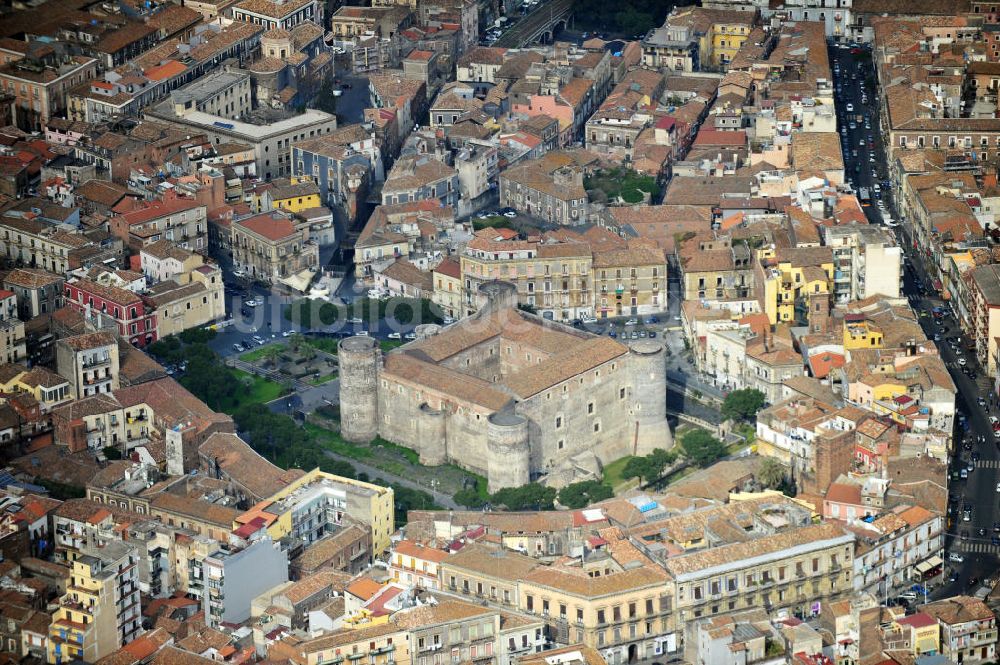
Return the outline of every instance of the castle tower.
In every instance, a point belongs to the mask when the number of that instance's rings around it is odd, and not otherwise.
[[[417,428],[420,444],[420,463],[426,466],[437,466],[445,463],[447,456],[447,433],[446,429],[447,413],[444,409],[435,409],[424,402],[419,408]]]
[[[519,487],[530,482],[530,448],[528,436],[528,420],[512,411],[502,411],[489,415],[487,425],[487,447],[488,489],[490,493],[506,487]]]
[[[632,389],[634,423],[629,444],[638,456],[648,454],[655,448],[670,449],[674,444],[666,416],[666,367],[664,347],[658,342],[646,339],[635,341],[630,344],[630,351],[633,391]]]
[[[354,442],[368,442],[377,436],[378,418],[378,373],[380,361],[380,350],[377,340],[370,337],[354,336],[342,340],[338,346],[338,354],[340,378],[341,433],[346,440]]]
[[[517,289],[516,285],[510,282],[502,281],[494,281],[481,284],[478,288],[477,298],[479,311],[483,312],[496,311],[508,307],[516,307],[518,303],[517,296]]]

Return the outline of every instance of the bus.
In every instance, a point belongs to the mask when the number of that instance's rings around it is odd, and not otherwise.
[[[867,206],[871,204],[871,198],[870,193],[868,188],[862,187],[859,191],[859,200],[861,201],[862,205]]]

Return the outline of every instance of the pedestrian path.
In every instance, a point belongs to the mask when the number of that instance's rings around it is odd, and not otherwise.
[[[1000,546],[981,541],[959,541],[952,546],[952,549],[968,553],[983,553],[996,554],[1000,553]]]
[[[988,459],[986,460],[980,460],[979,462],[975,462],[973,466],[978,469],[1000,469],[1000,460],[996,459]]]

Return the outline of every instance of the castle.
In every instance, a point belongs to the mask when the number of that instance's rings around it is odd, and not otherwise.
[[[548,485],[559,486],[598,474],[602,465],[629,454],[645,454],[656,448],[671,448],[672,440],[666,417],[665,382],[665,353],[662,345],[651,339],[635,340],[628,346],[608,337],[593,335],[516,309],[516,287],[501,281],[480,286],[484,306],[474,315],[447,327],[421,326],[416,340],[382,356],[377,340],[369,337],[349,337],[339,344],[342,435],[349,441],[366,442],[378,436],[418,451],[422,463],[430,466],[451,462],[487,477],[490,491],[522,485],[542,477]]]

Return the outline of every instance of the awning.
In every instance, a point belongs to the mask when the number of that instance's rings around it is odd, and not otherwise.
[[[924,561],[916,564],[915,568],[919,573],[924,574],[933,569],[944,564],[941,558],[935,555]]]
[[[284,284],[297,291],[303,293],[307,291],[309,286],[317,272],[306,269],[280,280]]]

